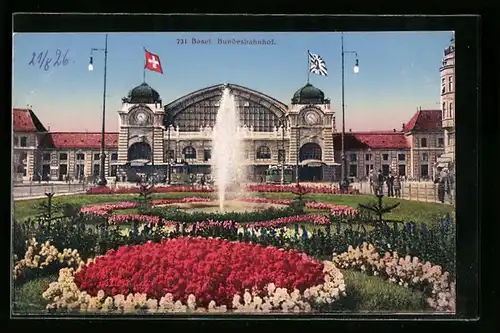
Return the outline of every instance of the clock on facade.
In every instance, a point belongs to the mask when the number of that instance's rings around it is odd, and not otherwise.
[[[140,111],[136,113],[135,117],[138,124],[142,125],[146,123],[148,116],[145,111]]]
[[[310,125],[315,125],[319,122],[319,118],[318,114],[314,111],[308,111],[307,113],[306,111],[304,118],[307,124]]]

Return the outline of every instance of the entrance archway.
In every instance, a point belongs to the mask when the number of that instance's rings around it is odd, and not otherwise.
[[[138,142],[131,145],[128,150],[128,161],[140,160],[151,161],[151,148],[149,144],[144,142]]]
[[[323,173],[322,170],[322,149],[318,144],[314,143],[306,143],[300,148],[299,153],[299,161],[302,162],[306,161],[312,163],[308,163],[299,167],[299,177],[300,181],[321,181]]]

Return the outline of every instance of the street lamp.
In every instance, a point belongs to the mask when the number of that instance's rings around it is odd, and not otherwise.
[[[105,45],[104,49],[100,48],[92,48],[88,68],[89,71],[93,71],[94,68],[93,63],[93,51],[104,51],[104,77],[103,100],[102,119],[101,142],[100,169],[99,167],[99,179],[97,183],[99,186],[103,186],[107,185],[107,181],[105,175],[105,161],[106,157],[105,152],[105,126],[106,104],[106,92],[107,84],[106,86],[107,72],[107,59],[108,47],[107,49],[108,34],[105,34]]]
[[[282,133],[282,143],[281,152],[282,150],[281,159],[281,174],[280,181],[281,185],[284,185],[284,174],[286,157],[285,156],[285,138],[284,140],[285,133],[285,129],[286,121],[285,116],[282,116],[279,121]]]
[[[358,55],[356,51],[344,51],[344,38],[342,32],[341,37],[341,50],[342,72],[342,85],[341,83],[342,91],[341,95],[342,103],[342,121],[341,144],[341,157],[342,161],[341,170],[341,182],[340,187],[342,191],[348,190],[349,182],[346,175],[347,173],[347,160],[345,154],[345,112],[344,93],[345,85],[344,80],[345,54],[354,54],[356,57],[356,61],[353,70],[355,74],[359,73],[359,64]]]

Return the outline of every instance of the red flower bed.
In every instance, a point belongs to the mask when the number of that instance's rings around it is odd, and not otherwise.
[[[309,193],[324,194],[341,194],[339,189],[328,186],[280,185],[272,185],[262,184],[260,185],[248,185],[246,190],[254,192],[271,192],[294,193],[300,193],[305,194]],[[155,186],[151,189],[153,193],[193,192],[199,192],[201,193],[214,192],[213,188],[194,186]],[[85,193],[90,194],[135,194],[140,192],[140,187],[120,187],[112,188],[104,186],[97,186],[88,189]],[[355,195],[360,194],[359,190],[350,188],[347,194]]]
[[[289,225],[299,223],[311,223],[317,225],[325,225],[330,223],[329,217],[325,215],[317,214],[312,214],[308,215],[301,215],[285,217],[280,218],[268,221],[257,222],[253,222],[245,224],[247,228],[271,228],[269,227],[276,228],[283,227]]]
[[[277,287],[286,288],[290,292],[296,288],[303,292],[306,288],[324,283],[323,264],[316,261],[297,251],[286,251],[272,247],[214,239],[183,237],[175,239],[164,240],[159,243],[148,243],[141,245],[120,247],[117,251],[111,250],[75,274],[75,282],[81,291],[85,291],[94,296],[102,289],[106,295],[137,293],[145,293],[152,298],[159,299],[169,292],[176,299],[186,301],[189,294],[193,294],[200,305],[207,306],[212,299],[218,304],[231,308],[234,294],[243,294],[246,288],[261,296],[265,295],[265,286],[273,282]]]
[[[140,188],[136,186],[137,187],[120,187],[112,188],[105,186],[98,186],[90,188],[86,191],[86,194],[135,194],[140,193]],[[199,193],[213,192],[213,190],[208,188],[204,188],[193,186],[155,186],[151,189],[153,193],[164,193],[187,192],[201,192]]]
[[[267,185],[261,184],[259,185],[250,185],[247,187],[250,191],[257,192],[271,192],[294,193],[300,193],[305,194],[309,193],[324,194],[340,194],[340,190],[338,188],[334,188],[330,186],[322,186],[286,185]],[[347,194],[359,194],[359,190],[354,189],[350,188]]]

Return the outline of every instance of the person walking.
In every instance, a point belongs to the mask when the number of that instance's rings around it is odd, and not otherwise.
[[[377,177],[377,182],[376,180],[377,186],[376,195],[383,195],[383,191],[384,177],[381,170],[378,170]]]
[[[446,184],[446,174],[444,170],[442,170],[439,172],[439,176],[435,179],[434,183],[437,184],[437,193],[439,202],[444,203],[445,194]]]
[[[390,172],[389,175],[386,180],[387,187],[388,197],[393,197],[394,195],[394,177],[392,174],[392,172]]]
[[[368,177],[369,181],[370,190],[370,194],[376,194],[376,178],[374,174],[373,169],[370,169]]]
[[[394,179],[393,188],[394,190],[396,199],[401,197],[401,180],[399,175],[395,175],[397,176]]]

